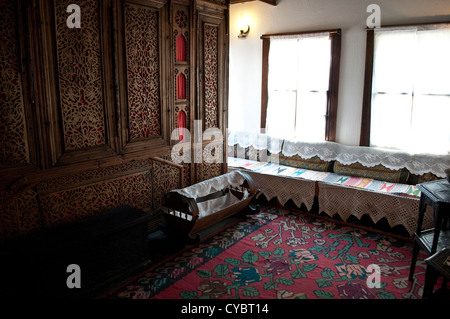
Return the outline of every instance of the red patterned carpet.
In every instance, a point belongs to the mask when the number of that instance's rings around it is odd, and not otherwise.
[[[237,298],[242,299],[254,298],[271,299],[414,299],[421,298],[425,270],[424,255],[420,255],[417,263],[414,282],[407,281],[411,259],[412,242],[392,238],[385,235],[343,225],[318,218],[296,211],[277,208],[269,208],[233,226],[154,268],[149,270],[107,296],[107,298],[168,299],[196,299],[200,298],[219,299]]]

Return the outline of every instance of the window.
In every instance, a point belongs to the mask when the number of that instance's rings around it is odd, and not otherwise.
[[[269,136],[286,139],[310,142],[334,141],[336,122],[340,51],[340,30],[291,34],[263,35],[263,72],[261,126]]]
[[[450,150],[450,79],[450,25],[446,24],[423,25],[382,28],[368,31],[368,62],[366,66],[366,80],[361,139],[361,145],[396,149],[416,153],[447,154]]]

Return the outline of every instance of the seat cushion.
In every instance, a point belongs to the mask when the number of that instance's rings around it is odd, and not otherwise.
[[[377,165],[373,167],[367,167],[357,162],[350,165],[345,165],[337,161],[334,164],[334,173],[349,176],[368,178],[384,181],[392,183],[407,183],[409,175],[409,171],[406,169],[392,170],[387,168],[382,165]]]

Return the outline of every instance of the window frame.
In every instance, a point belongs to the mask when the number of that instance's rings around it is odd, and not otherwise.
[[[336,128],[338,105],[339,82],[340,74],[341,46],[341,29],[328,29],[326,30],[321,30],[298,32],[287,33],[265,34],[261,36],[262,42],[262,74],[261,97],[261,130],[265,131],[267,114],[268,98],[269,63],[270,43],[271,37],[309,34],[330,32],[331,44],[331,57],[329,83],[329,87],[327,99],[326,122],[324,135],[325,141],[334,142],[336,141]]]
[[[360,146],[365,146],[370,147],[371,123],[372,102],[374,62],[375,46],[375,28],[366,28],[366,57],[365,64],[364,85],[362,111],[360,137]],[[444,24],[450,24],[450,21],[434,22],[411,24],[387,25],[380,28],[397,28],[399,29],[409,27],[413,27],[428,26]]]

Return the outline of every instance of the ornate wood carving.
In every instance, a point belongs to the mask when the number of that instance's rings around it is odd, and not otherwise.
[[[44,226],[46,227],[71,222],[89,216],[123,205],[128,204],[141,209],[147,209],[152,204],[152,181],[151,172],[148,171],[129,175],[109,180],[99,182],[42,195],[40,203],[44,219]]]
[[[227,80],[228,75],[227,70],[228,35],[226,33],[226,7],[216,2],[213,4],[201,1],[198,7],[196,24],[198,29],[197,48],[197,57],[199,88],[199,94],[197,102],[197,112],[198,116],[203,122],[203,130],[207,130],[213,128],[217,128],[221,130],[223,138],[223,144],[219,152],[221,153],[219,163],[204,158],[204,153],[202,159],[196,158],[195,172],[194,176],[196,183],[219,175],[225,172],[226,164],[223,164],[226,156],[221,150],[225,150],[226,140],[226,116],[227,92],[228,83]],[[202,141],[205,147],[206,141]],[[214,159],[217,154],[213,155]]]
[[[82,28],[69,29],[67,25],[67,6],[73,2],[69,0],[57,0],[55,4],[57,63],[59,75],[59,92],[63,129],[63,134],[66,151],[79,150],[106,144],[106,135],[102,70],[102,56],[100,44],[101,39],[100,30],[99,3],[95,0],[84,0],[81,6],[82,14]]]
[[[182,73],[178,73],[177,77],[176,75],[177,81],[177,99],[180,100],[185,100],[186,98],[186,76]]]
[[[173,57],[174,69],[173,77],[174,93],[174,111],[172,117],[172,128],[178,128],[183,124],[178,122],[181,117],[179,112],[184,112],[185,118],[185,128],[190,129],[191,113],[191,80],[190,59],[191,55],[190,48],[191,43],[190,30],[190,11],[188,6],[178,5],[174,5],[173,10],[173,22],[172,39],[174,48],[175,48]]]
[[[109,179],[115,177],[120,177],[133,172],[133,173],[140,172],[151,169],[152,160],[148,158],[144,159],[136,160],[121,164],[102,168],[85,170],[64,175],[57,178],[45,180],[39,183],[36,187],[39,194],[46,194],[73,187],[79,187],[97,181]]]
[[[186,41],[183,35],[179,34],[176,41],[176,61],[179,62],[186,62]]]
[[[39,229],[41,225],[39,207],[37,193],[33,190],[27,190],[17,198],[9,202],[8,198],[14,195],[11,193],[0,193],[0,203],[7,203],[6,205],[1,207],[0,222],[0,239],[26,234],[28,232]]]
[[[225,127],[222,113],[226,91],[226,75],[225,28],[226,0],[197,1],[135,0],[79,0],[82,16],[80,29],[67,27],[67,8],[71,0],[27,1],[0,0],[0,23],[2,27],[0,49],[0,167],[6,178],[1,182],[0,203],[0,239],[75,220],[126,204],[149,211],[157,209],[164,194],[171,189],[185,187],[195,182],[217,176],[223,172],[223,164],[170,163],[169,133],[184,123],[189,130],[194,120],[202,120],[209,127]],[[184,43],[184,49],[177,53],[177,42]]]
[[[219,163],[202,163],[200,164],[195,164],[196,174],[196,183],[201,182],[220,175],[223,174],[223,164]]]
[[[183,181],[182,177],[183,173],[183,167],[175,164],[173,164],[166,160],[157,158],[154,158],[153,165],[153,179],[154,183],[153,200],[153,208],[158,208],[161,206],[163,197],[168,191],[181,188]]]
[[[125,4],[125,29],[128,83],[129,132],[131,140],[145,139],[161,135],[161,113],[160,90],[160,64],[159,51],[158,12],[147,7],[129,4]]]
[[[191,185],[191,163],[185,163],[183,162],[177,165],[181,165],[183,168],[183,179],[182,179],[180,188],[183,188]],[[172,162],[171,155],[166,155],[158,157],[162,159],[168,162]],[[184,155],[181,152],[180,156]]]
[[[188,8],[177,6],[175,11],[174,24],[174,29],[173,34],[175,53],[175,62],[188,62],[190,57],[189,46],[190,41],[189,32],[189,21]]]
[[[0,3],[0,106],[0,166],[4,166],[9,167],[29,164],[30,158],[26,129],[27,129],[23,97],[23,91],[21,75],[19,67],[18,46],[18,37],[16,31],[16,23],[14,5],[15,1],[9,0],[2,0]]]
[[[205,98],[204,115],[205,129],[219,127],[218,110],[218,35],[219,31],[217,26],[208,24],[204,24],[204,76],[205,80],[204,85]]]

